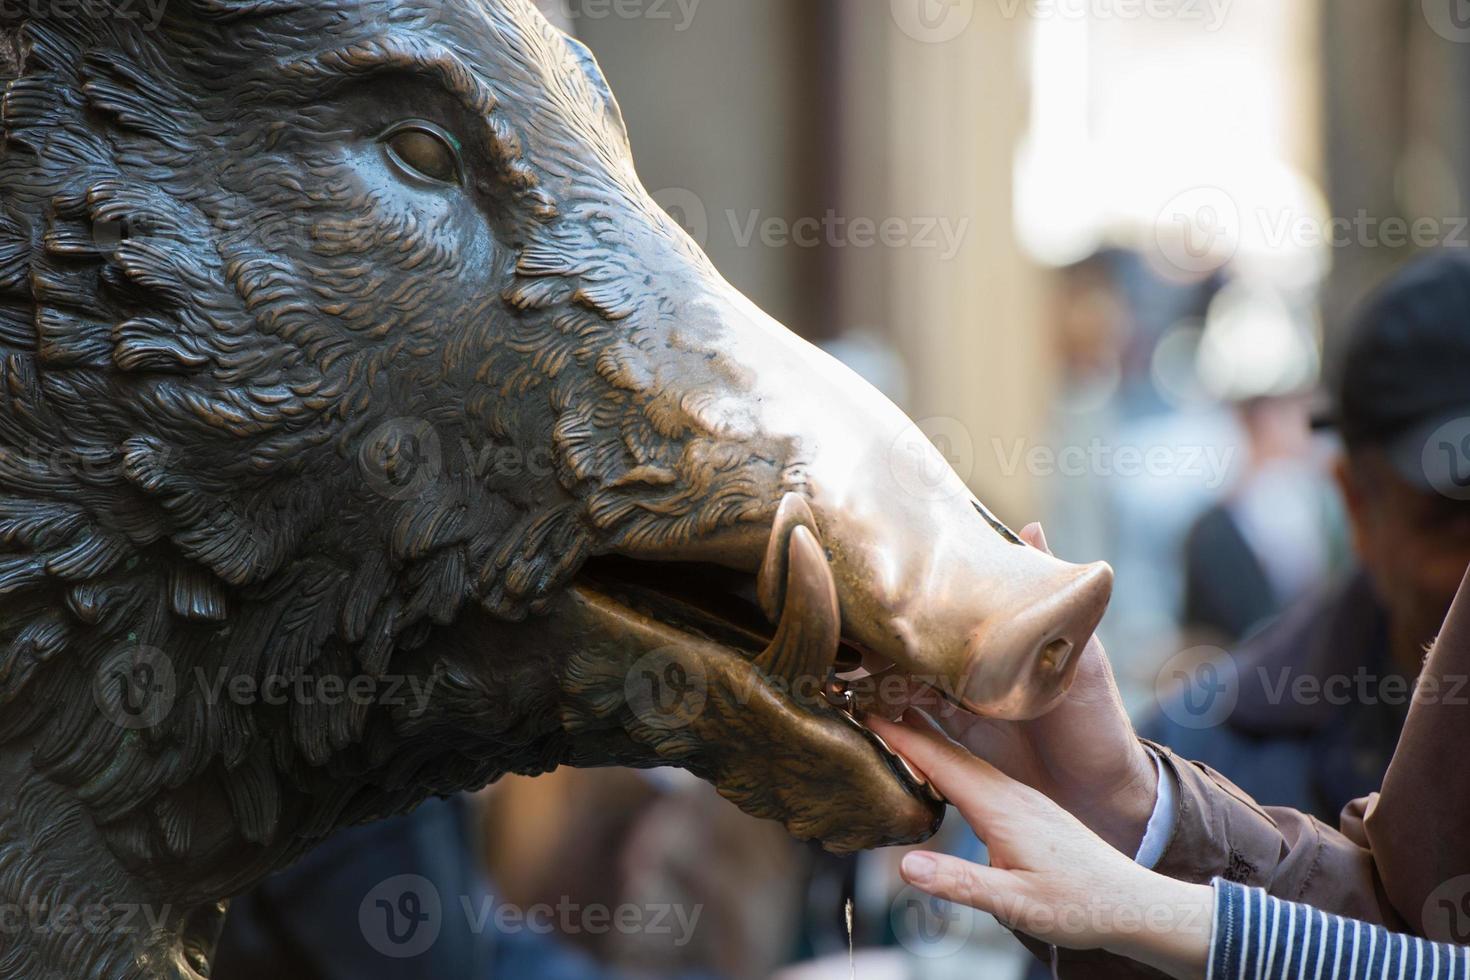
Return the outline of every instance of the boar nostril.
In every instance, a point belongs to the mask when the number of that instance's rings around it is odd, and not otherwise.
[[[1063,638],[1058,638],[1045,645],[1039,659],[1039,665],[1042,671],[1048,674],[1059,675],[1064,673],[1070,661],[1075,646],[1070,640]]]
[[[963,658],[967,671],[960,688],[960,702],[973,713],[1012,720],[1029,720],[1040,716],[1064,695],[1079,664],[1081,651],[1100,623],[1111,593],[1113,574],[1109,567],[1101,563],[1068,571],[1062,583],[1047,582],[1040,595],[1024,594],[1015,604],[993,611],[989,622],[973,633]]]

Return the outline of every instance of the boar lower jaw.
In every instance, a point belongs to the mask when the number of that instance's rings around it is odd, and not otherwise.
[[[855,652],[843,647],[837,590],[815,523],[799,498],[788,498],[772,528],[770,548],[754,583],[748,575],[700,566],[667,566],[614,561],[593,563],[571,590],[556,620],[583,623],[584,649],[566,670],[564,725],[573,736],[616,727],[655,751],[660,762],[681,765],[711,779],[722,793],[756,815],[781,819],[797,837],[819,839],[830,849],[841,851],[925,839],[936,828],[940,804],[924,780],[861,724],[836,672],[851,663]],[[757,606],[764,608],[775,629],[764,624]]]

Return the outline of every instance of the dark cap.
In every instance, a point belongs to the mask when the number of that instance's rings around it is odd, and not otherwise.
[[[1412,262],[1374,296],[1357,317],[1334,383],[1332,420],[1350,447],[1383,447],[1398,473],[1415,485],[1470,500],[1470,255],[1443,250]]]

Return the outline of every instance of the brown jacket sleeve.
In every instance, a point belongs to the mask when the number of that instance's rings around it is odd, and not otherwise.
[[[1415,698],[1380,794],[1363,807],[1362,832],[1372,851],[1389,903],[1415,934],[1464,946],[1470,939],[1470,807],[1470,659],[1470,579],[1466,578],[1427,660],[1415,692]]]
[[[1179,759],[1167,748],[1151,743],[1175,778],[1178,789],[1176,831],[1156,870],[1168,877],[1204,884],[1218,877],[1266,890],[1280,898],[1310,904],[1337,914],[1402,928],[1382,897],[1371,852],[1355,840],[1295,810],[1262,807],[1227,779],[1208,767]],[[1094,951],[1062,951],[1059,975],[1064,980],[1138,980],[1165,976],[1147,967]],[[1023,939],[1032,951],[1045,958],[1046,949]]]
[[[1157,868],[1162,875],[1205,884],[1217,877],[1266,890],[1278,898],[1308,904],[1339,915],[1398,928],[1403,926],[1383,897],[1373,856],[1364,839],[1348,822],[1340,832],[1296,810],[1261,806],[1223,776],[1205,766],[1180,760],[1165,747],[1155,746],[1176,777],[1179,793],[1176,832]]]
[[[1203,884],[1218,876],[1269,891],[1272,895],[1402,931],[1463,944],[1470,905],[1470,663],[1470,580],[1467,576],[1425,666],[1403,734],[1379,794],[1348,806],[1337,831],[1295,810],[1260,806],[1221,775],[1204,766],[1179,760],[1166,747],[1154,746],[1177,779],[1179,790],[1176,833],[1156,870],[1171,877]],[[1102,980],[1161,977],[1156,971],[1097,953],[1063,953],[1060,976]]]

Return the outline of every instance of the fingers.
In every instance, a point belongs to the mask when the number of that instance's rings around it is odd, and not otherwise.
[[[876,717],[868,718],[868,724],[891,747],[921,771],[946,799],[952,802],[972,825],[982,822],[986,816],[1004,808],[1022,787],[990,764],[976,757],[951,739],[930,720],[917,711],[908,710],[898,724]]]
[[[1032,523],[1023,528],[1019,535],[1023,541],[1035,548],[1048,554],[1052,554],[1047,541],[1043,527],[1040,523]]]
[[[971,863],[955,857],[919,850],[905,856],[901,866],[901,874],[905,881],[929,895],[991,914],[1005,922],[1004,910],[1014,911],[1020,900],[1017,880],[1009,872]]]

